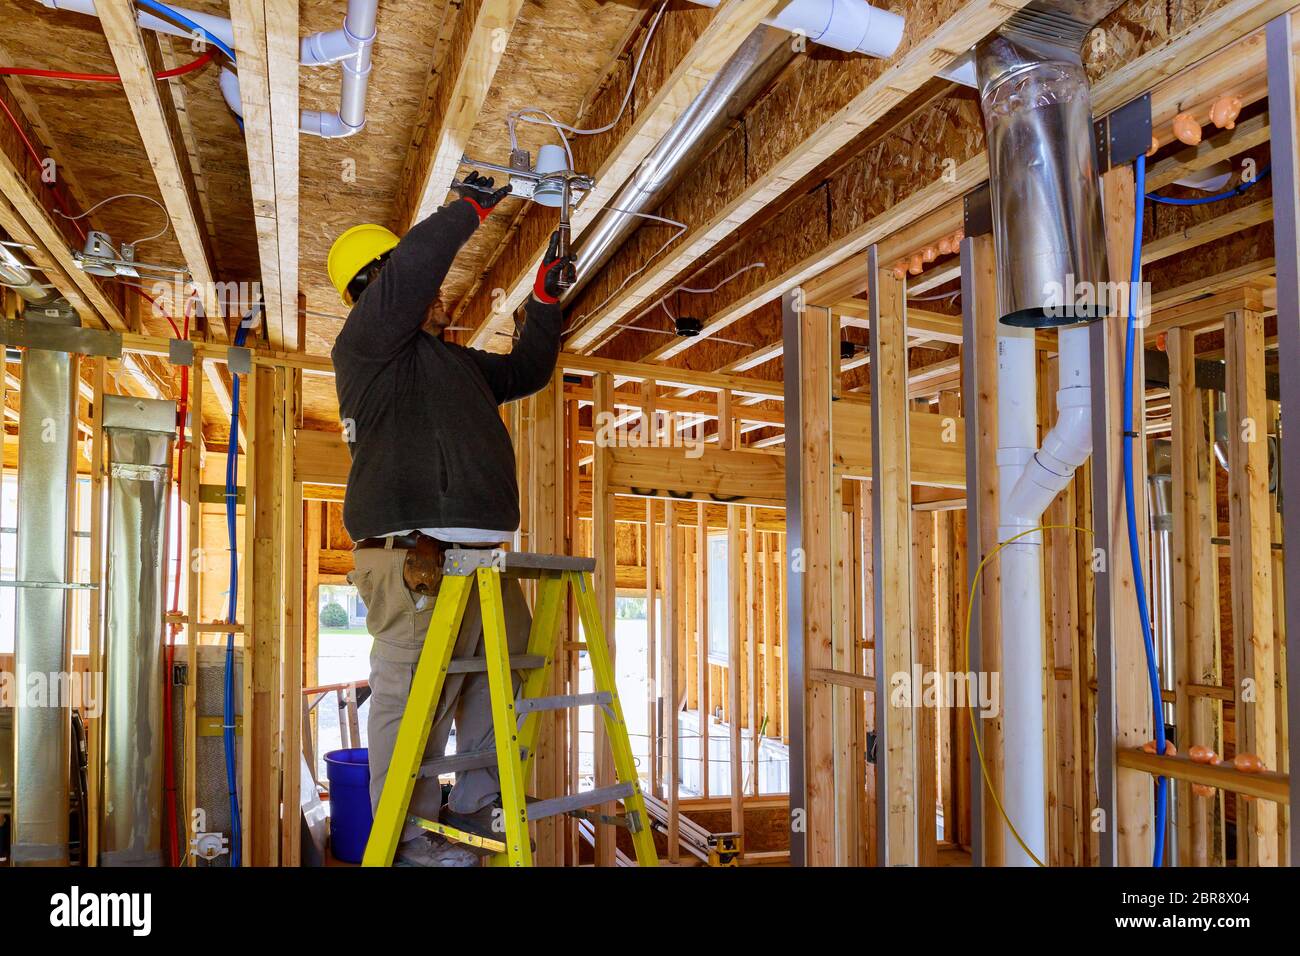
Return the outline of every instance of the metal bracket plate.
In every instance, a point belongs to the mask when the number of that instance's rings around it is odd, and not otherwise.
[[[964,233],[967,237],[991,234],[993,230],[990,189],[987,183],[965,195],[963,201]]]
[[[1147,153],[1152,144],[1152,127],[1150,93],[1145,93],[1094,122],[1097,151],[1098,169],[1102,174],[1112,168],[1130,163],[1138,156]]]
[[[251,372],[252,362],[252,354],[250,349],[238,346],[229,346],[227,356],[227,362],[231,374],[247,374]]]
[[[170,339],[168,343],[170,363],[174,366],[192,366],[194,361],[194,344],[191,340]]]
[[[31,322],[14,319],[5,319],[0,334],[0,344],[54,351],[112,358],[120,358],[122,351],[122,338],[120,333],[38,321]]]

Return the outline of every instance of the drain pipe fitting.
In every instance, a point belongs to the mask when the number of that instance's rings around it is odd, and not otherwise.
[[[1034,0],[975,48],[976,68],[989,148],[991,193],[998,280],[998,414],[999,526],[1001,586],[1002,716],[1004,775],[1002,801],[1007,814],[1033,856],[1046,858],[1045,670],[1041,533],[1025,533],[1041,525],[1046,509],[1092,452],[1091,391],[1088,322],[1105,314],[1099,294],[1108,275],[1099,183],[1094,158],[1089,89],[1079,50],[1088,31],[1117,4],[1112,0]],[[1058,327],[1059,381],[1056,422],[1038,445],[1036,328]],[[1029,866],[1033,861],[1009,831],[1002,834],[1006,865]]]
[[[331,112],[303,109],[300,113],[300,131],[305,134],[326,138],[348,137],[358,132],[365,126],[365,108],[371,64],[371,52],[377,33],[377,0],[350,0],[342,28],[310,35],[300,40],[300,65],[305,66],[339,66],[342,72],[339,111]],[[194,21],[231,47],[236,47],[231,20],[179,7],[172,6],[176,12]],[[140,28],[189,40],[193,38],[190,30],[141,10],[136,17]],[[219,80],[220,89],[229,109],[242,120],[243,110],[237,74],[223,66]],[[94,0],[38,0],[46,8],[97,16]]]

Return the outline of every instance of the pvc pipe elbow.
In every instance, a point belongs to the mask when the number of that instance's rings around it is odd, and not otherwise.
[[[234,71],[223,67],[220,74],[219,81],[220,90],[229,109],[242,120],[243,116],[242,103],[238,78]]]
[[[1043,460],[1045,467],[1064,476],[1067,481],[1077,467],[1085,461],[1092,451],[1091,387],[1062,389],[1057,395],[1059,413],[1057,422],[1045,437],[1038,457]]]
[[[349,137],[360,131],[364,126],[364,119],[361,125],[351,127],[336,113],[303,109],[300,114],[300,131],[304,134],[328,139]]]

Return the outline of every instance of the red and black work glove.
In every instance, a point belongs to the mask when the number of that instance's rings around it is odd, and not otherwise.
[[[571,255],[560,256],[558,251],[560,238],[558,231],[553,233],[547,251],[537,272],[533,292],[534,296],[543,303],[552,304],[557,302],[562,291],[576,280],[576,272]]]
[[[479,216],[480,222],[484,221],[499,202],[512,191],[509,183],[498,189],[494,189],[494,181],[492,177],[484,177],[476,172],[471,172],[455,187],[461,198],[469,202]]]

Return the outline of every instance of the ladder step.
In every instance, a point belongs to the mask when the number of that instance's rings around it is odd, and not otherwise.
[[[571,795],[539,800],[527,804],[527,815],[530,822],[613,801],[630,797],[635,793],[632,783],[621,783]]]
[[[495,568],[510,577],[536,578],[543,572],[572,571],[582,573],[590,573],[595,571],[595,560],[591,558],[488,549],[448,549],[444,557],[444,574],[456,576],[470,576],[479,568]]]
[[[471,657],[467,658],[456,658],[449,661],[447,673],[450,674],[486,672],[486,658],[480,657]],[[526,670],[534,670],[543,667],[546,659],[543,655],[511,655],[510,662],[511,671]]]
[[[532,712],[558,710],[582,706],[611,704],[613,699],[612,692],[595,692],[569,695],[561,695],[531,698],[520,698],[515,703],[516,714],[522,715]]]
[[[419,778],[427,778],[436,777],[445,773],[457,773],[469,770],[494,767],[498,764],[495,748],[487,749],[461,754],[459,753],[429,760],[422,763],[419,769]],[[520,747],[520,760],[525,759],[527,752],[526,748]]]

